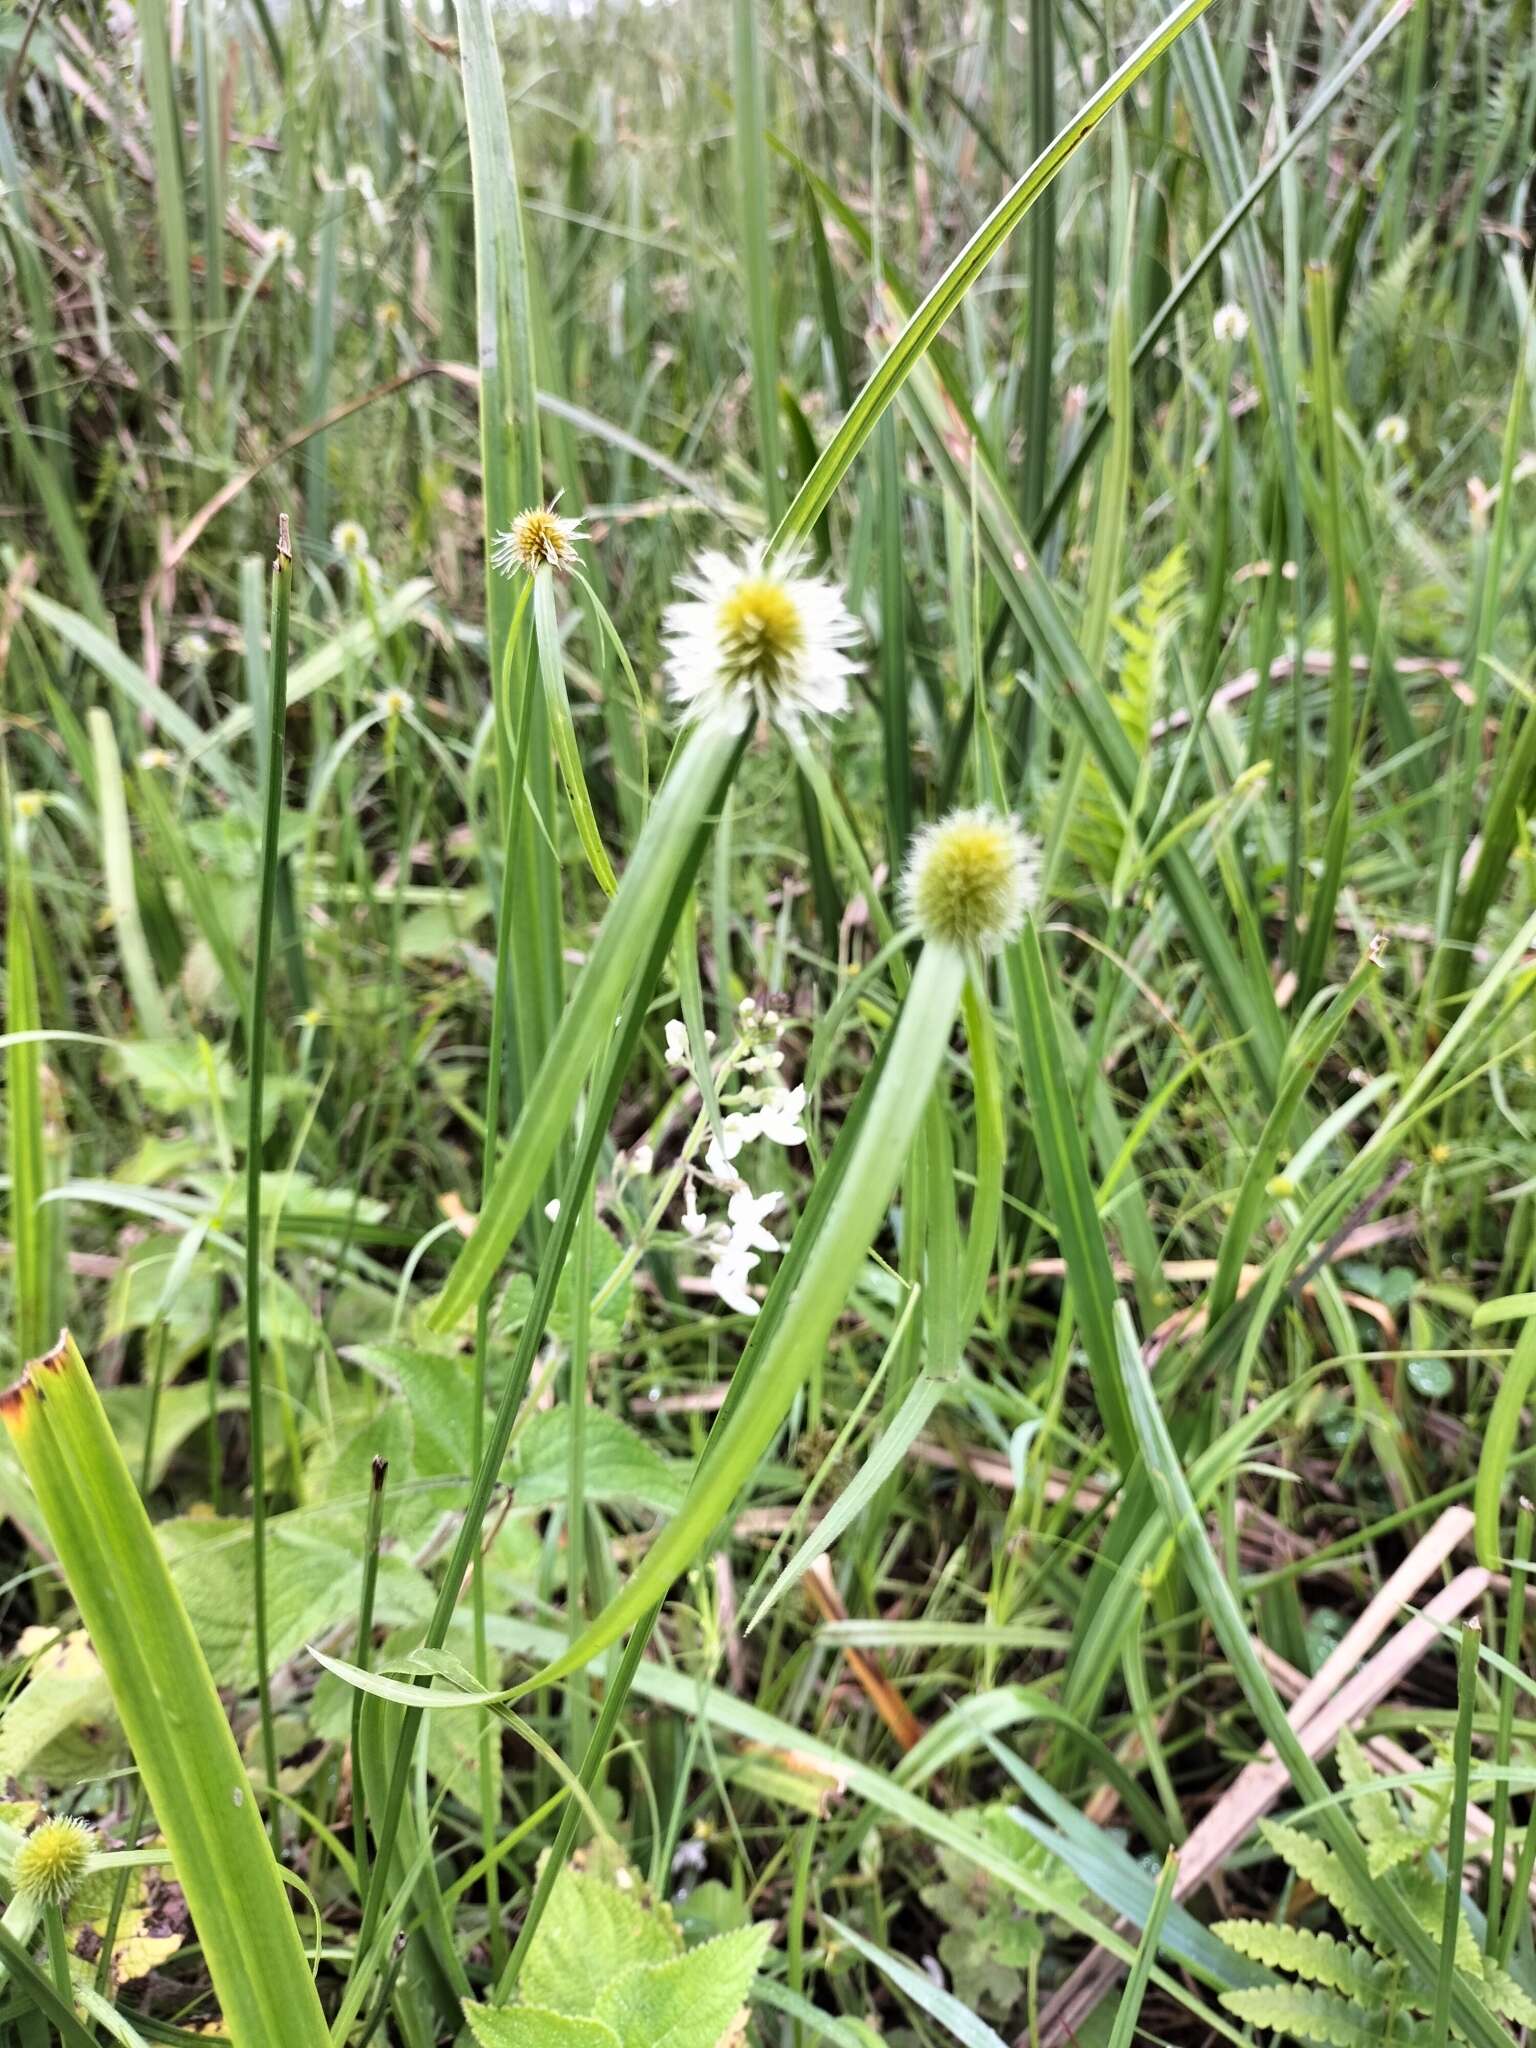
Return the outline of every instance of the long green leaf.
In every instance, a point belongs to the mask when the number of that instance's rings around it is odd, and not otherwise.
[[[103,1670],[159,1825],[165,1835],[235,2048],[326,2048],[330,2037],[281,1877],[265,1836],[257,1803],[205,1659],[81,1355],[67,1332],[55,1350],[38,1359],[0,1401],[0,1412],[37,1499],[42,1519]]]
[[[805,539],[878,421],[982,272],[1079,146],[1209,4],[1211,0],[1184,0],[1101,86],[1002,199],[922,300],[856,399],[781,520],[773,541],[776,547]]]

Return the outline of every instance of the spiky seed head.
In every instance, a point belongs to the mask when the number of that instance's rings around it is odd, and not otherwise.
[[[847,683],[858,667],[845,651],[860,637],[860,629],[838,589],[825,578],[800,574],[792,562],[770,561],[762,547],[754,547],[741,561],[714,550],[704,552],[677,585],[685,596],[667,608],[663,621],[669,690],[688,718],[740,731],[753,717],[763,717],[795,734],[809,719],[840,714],[847,708]]]
[[[1039,849],[1012,818],[983,807],[958,811],[925,828],[914,840],[902,881],[902,908],[927,941],[966,951],[995,952],[1017,935],[1038,893]]]
[[[1249,329],[1248,317],[1242,307],[1234,303],[1226,303],[1217,309],[1213,319],[1213,332],[1217,342],[1233,344],[1242,342],[1247,336]]]
[[[579,563],[575,543],[583,537],[580,520],[559,516],[552,507],[530,507],[517,515],[509,530],[497,536],[492,553],[493,566],[508,576],[520,570],[531,577],[545,569],[568,574]]]
[[[14,1857],[11,1877],[17,1894],[37,1905],[58,1906],[65,1903],[83,1881],[95,1843],[95,1832],[87,1823],[72,1817],[48,1818],[25,1838]]]

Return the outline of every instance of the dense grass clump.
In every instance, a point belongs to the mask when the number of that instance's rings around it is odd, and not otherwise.
[[[0,1395],[0,2039],[480,2048],[1128,2048],[1133,2038],[1493,2047],[1536,2024],[1536,1723],[1527,1676],[1536,1312],[1532,267],[1536,54],[1529,7],[1004,6],[1000,0],[599,0],[579,8],[142,0],[138,8],[14,9],[0,24],[0,810],[4,820]]]

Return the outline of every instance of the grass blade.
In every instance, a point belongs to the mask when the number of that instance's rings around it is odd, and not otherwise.
[[[38,1501],[43,1520],[109,1685],[159,1825],[166,1836],[232,2041],[240,2048],[326,2048],[330,2038],[282,1880],[263,1831],[259,1808],[206,1662],[80,1353],[68,1334],[0,1399],[0,1411]]]

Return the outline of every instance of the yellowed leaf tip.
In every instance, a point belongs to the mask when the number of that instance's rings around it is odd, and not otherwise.
[[[23,1428],[29,1416],[46,1400],[46,1376],[61,1374],[67,1371],[71,1346],[69,1333],[66,1328],[50,1350],[28,1363],[19,1379],[0,1393],[0,1417],[14,1436]]]

